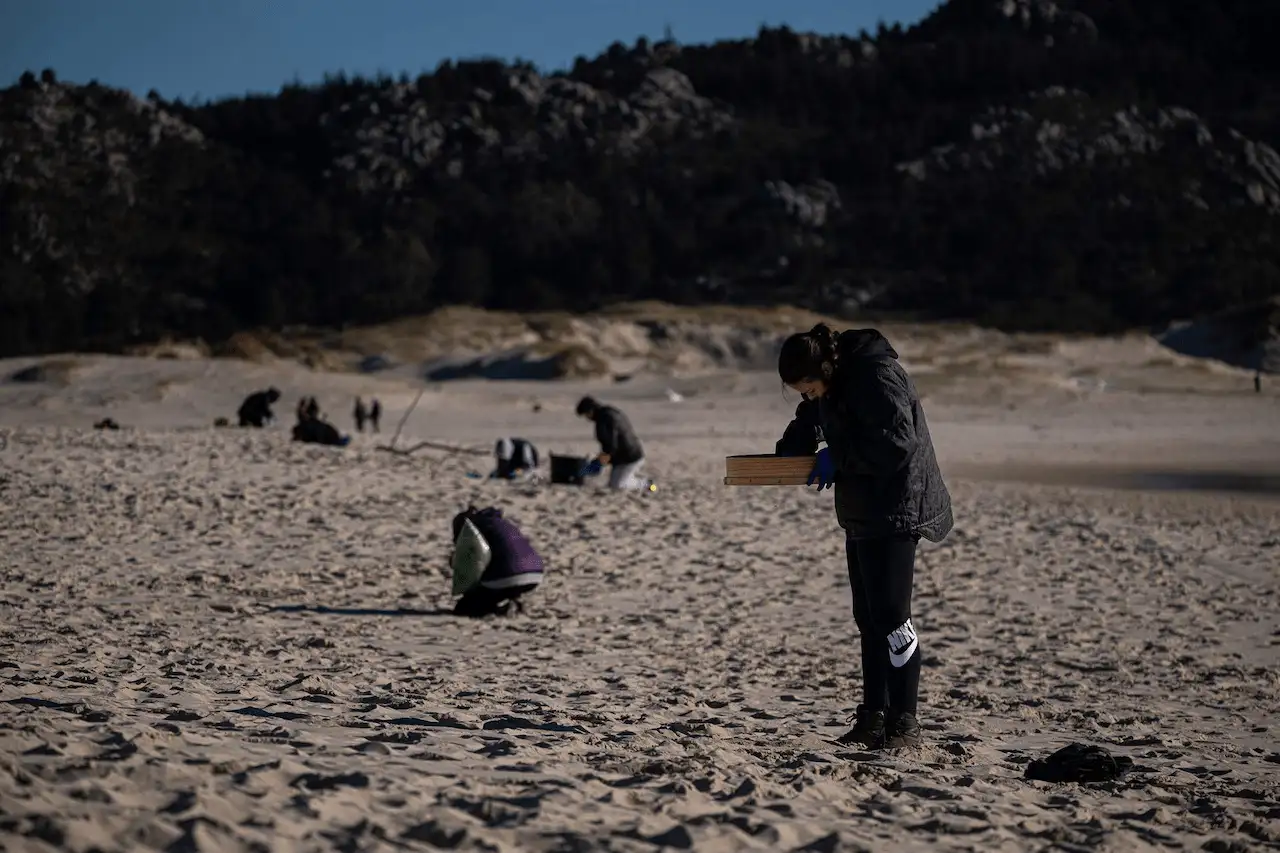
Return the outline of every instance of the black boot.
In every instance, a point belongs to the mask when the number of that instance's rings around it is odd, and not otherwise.
[[[844,745],[857,745],[870,748],[882,740],[885,733],[885,712],[881,710],[872,710],[864,705],[858,705],[853,724],[853,728],[838,739],[837,742]]]
[[[886,717],[884,732],[884,738],[881,748],[888,749],[894,749],[918,746],[921,741],[921,730],[915,714],[910,712],[890,712]]]

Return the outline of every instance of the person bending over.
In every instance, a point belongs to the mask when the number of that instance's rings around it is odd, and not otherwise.
[[[523,532],[496,507],[480,509],[470,506],[453,518],[452,529],[455,544],[461,535],[465,521],[470,521],[488,545],[491,555],[489,562],[476,584],[458,599],[453,610],[455,615],[477,617],[494,614],[504,615],[512,604],[522,612],[520,597],[536,588],[543,580],[544,568],[542,559]]]
[[[500,438],[495,444],[494,453],[496,463],[494,471],[490,474],[490,478],[511,479],[533,472],[539,464],[539,456],[536,447],[530,442],[522,438],[514,437]]]
[[[645,461],[643,448],[628,418],[615,407],[602,404],[587,395],[578,402],[575,413],[594,422],[595,436],[602,450],[592,462],[610,466],[609,489],[646,489],[650,484],[638,475]]]
[[[281,392],[277,389],[272,387],[266,390],[256,392],[247,396],[238,409],[239,426],[261,428],[275,419],[270,406],[281,398]]]
[[[292,429],[292,439],[299,442],[341,447],[348,446],[351,437],[341,435],[337,429],[318,415],[318,407],[314,411],[305,399],[299,403],[297,414],[297,422]]]
[[[822,490],[834,485],[836,517],[845,532],[848,573],[853,595],[853,615],[860,633],[863,692],[853,727],[839,741],[877,749],[912,746],[920,742],[917,707],[921,655],[918,636],[911,619],[911,600],[916,550],[920,537],[940,542],[953,527],[951,498],[940,471],[918,393],[888,340],[875,329],[850,330],[838,335],[821,323],[808,332],[791,335],[782,346],[777,367],[782,382],[805,397],[775,448],[778,455],[818,455],[809,482]]]

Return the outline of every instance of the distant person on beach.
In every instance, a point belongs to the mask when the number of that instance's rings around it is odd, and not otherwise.
[[[577,403],[576,414],[593,422],[595,426],[595,436],[601,447],[601,452],[591,461],[599,466],[610,465],[608,486],[612,489],[647,489],[650,484],[638,475],[645,461],[643,448],[628,418],[617,408],[600,403],[590,396],[585,396]]]
[[[320,411],[318,403],[314,396],[305,396],[300,399],[296,408],[296,416],[299,423],[308,420],[314,420],[320,418]]]
[[[496,463],[494,471],[490,474],[490,478],[512,479],[534,471],[539,463],[538,451],[532,443],[522,438],[514,437],[507,437],[496,440],[494,454]]]
[[[341,435],[337,428],[320,418],[314,398],[304,398],[299,404],[297,412],[297,422],[292,430],[292,439],[299,442],[320,444],[330,446],[346,447],[349,443],[351,437]]]
[[[918,636],[910,618],[916,548],[921,537],[940,542],[953,528],[951,497],[941,475],[917,390],[885,337],[875,329],[850,330],[838,335],[821,323],[808,332],[791,335],[781,347],[778,365],[781,381],[804,397],[775,449],[778,456],[817,455],[809,483],[822,490],[834,485],[837,521],[845,531],[848,574],[852,590],[854,618],[860,632],[863,696],[852,728],[839,741],[876,749],[911,746],[920,742],[917,706],[921,661]]]
[[[1261,371],[1256,371],[1253,380],[1254,388],[1256,393],[1261,393]]]
[[[357,432],[363,432],[365,423],[369,415],[361,398],[357,396],[353,413]]]
[[[505,615],[511,605],[522,611],[521,597],[536,588],[543,580],[544,568],[542,559],[527,538],[514,523],[505,517],[500,509],[493,507],[481,509],[470,506],[452,520],[452,529],[455,548],[463,531],[464,522],[469,521],[487,544],[491,554],[488,564],[476,584],[459,598],[454,607],[454,615],[477,617],[494,614]]]
[[[312,419],[295,425],[292,431],[292,437],[294,441],[340,447],[346,447],[350,442],[350,436],[344,436],[331,424],[321,419]]]
[[[380,419],[382,411],[380,402],[375,397],[371,402],[368,416],[374,433],[380,432]]]
[[[238,410],[239,426],[244,427],[252,427],[261,428],[275,419],[270,406],[280,399],[282,393],[277,389],[272,387],[266,390],[256,392],[247,396]]]

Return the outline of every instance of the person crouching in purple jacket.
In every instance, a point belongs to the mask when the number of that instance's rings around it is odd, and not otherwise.
[[[491,552],[491,559],[479,582],[458,600],[453,611],[455,615],[477,617],[493,614],[505,615],[512,603],[522,613],[521,596],[536,588],[542,580],[544,571],[543,561],[528,539],[514,523],[504,517],[500,509],[493,507],[480,509],[470,505],[465,511],[454,517],[452,524],[453,537],[456,542],[465,520],[469,519],[487,543]]]

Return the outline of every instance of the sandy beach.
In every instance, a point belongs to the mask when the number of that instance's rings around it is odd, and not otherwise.
[[[916,374],[956,508],[957,530],[941,545],[922,544],[913,615],[921,636],[923,747],[899,753],[864,753],[833,745],[858,701],[857,640],[832,497],[796,487],[730,488],[721,484],[726,454],[770,452],[796,403],[767,372],[569,382],[456,382],[429,385],[398,444],[427,439],[488,449],[499,435],[524,435],[546,454],[592,452],[590,428],[571,414],[578,395],[591,393],[626,410],[645,441],[656,494],[477,481],[489,458],[424,449],[409,456],[379,451],[423,384],[409,377],[322,373],[291,364],[88,356],[58,381],[0,384],[0,850],[15,851],[651,851],[805,851],[1280,850],[1280,388],[1255,394],[1247,374],[1139,356],[1087,383],[1048,369],[996,376],[985,368]],[[503,506],[545,554],[549,575],[521,615],[472,621],[448,616],[449,519],[469,502]],[[290,443],[293,405],[312,393],[346,433],[354,395],[378,396],[385,408],[381,435],[357,434],[345,450]],[[1025,764],[1071,742],[1096,744],[1135,761],[1121,781],[1088,786],[1024,781]],[[279,386],[278,423],[264,430],[213,429],[249,390]],[[1083,343],[1045,357],[1118,364],[1104,345]],[[38,360],[0,362],[2,376]],[[109,415],[122,430],[91,429]]]

